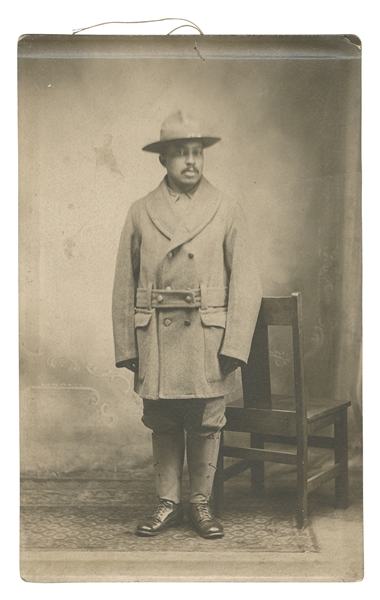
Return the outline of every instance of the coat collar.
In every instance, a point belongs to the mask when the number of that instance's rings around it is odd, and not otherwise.
[[[221,203],[221,195],[203,176],[198,188],[192,199],[194,203],[194,209],[189,214],[186,219],[178,223],[178,219],[175,214],[169,196],[165,180],[163,180],[159,186],[151,195],[147,203],[147,211],[153,223],[170,241],[167,251],[168,252],[185,243],[200,233],[214,217]]]

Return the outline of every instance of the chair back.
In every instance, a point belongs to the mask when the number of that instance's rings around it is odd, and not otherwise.
[[[302,330],[302,317],[301,294],[297,292],[288,297],[263,297],[256,327],[252,342],[251,349],[247,365],[242,370],[242,378],[244,407],[251,408],[272,409],[272,404],[269,341],[268,327],[273,326],[292,327],[292,341],[295,407],[300,419],[306,421],[306,407],[304,383],[304,368]]]

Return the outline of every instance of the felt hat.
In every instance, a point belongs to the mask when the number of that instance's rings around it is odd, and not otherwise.
[[[205,149],[218,142],[222,138],[202,135],[199,122],[191,115],[182,111],[171,114],[162,125],[160,135],[160,140],[144,146],[143,150],[148,152],[161,153],[169,143],[180,141],[186,142],[191,141],[200,141]]]

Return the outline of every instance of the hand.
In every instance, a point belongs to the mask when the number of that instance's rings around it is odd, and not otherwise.
[[[243,362],[238,359],[220,354],[219,359],[221,370],[224,376],[226,376],[236,370],[238,367],[243,365]]]

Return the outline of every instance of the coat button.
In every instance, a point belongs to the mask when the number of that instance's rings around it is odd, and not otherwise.
[[[185,320],[184,323],[185,326],[190,326],[191,324],[191,322],[189,320]]]
[[[167,256],[171,259],[173,257],[173,253],[174,252],[170,251]]]
[[[185,297],[185,301],[188,303],[191,303],[192,301],[191,295],[190,297],[189,295]]]
[[[166,327],[170,326],[171,322],[171,320],[167,318],[167,319],[164,320],[164,324]]]
[[[190,259],[194,258],[194,254],[193,253],[189,253],[188,256]]]
[[[163,301],[163,297],[162,295],[158,295],[157,298],[157,302],[161,303]]]

